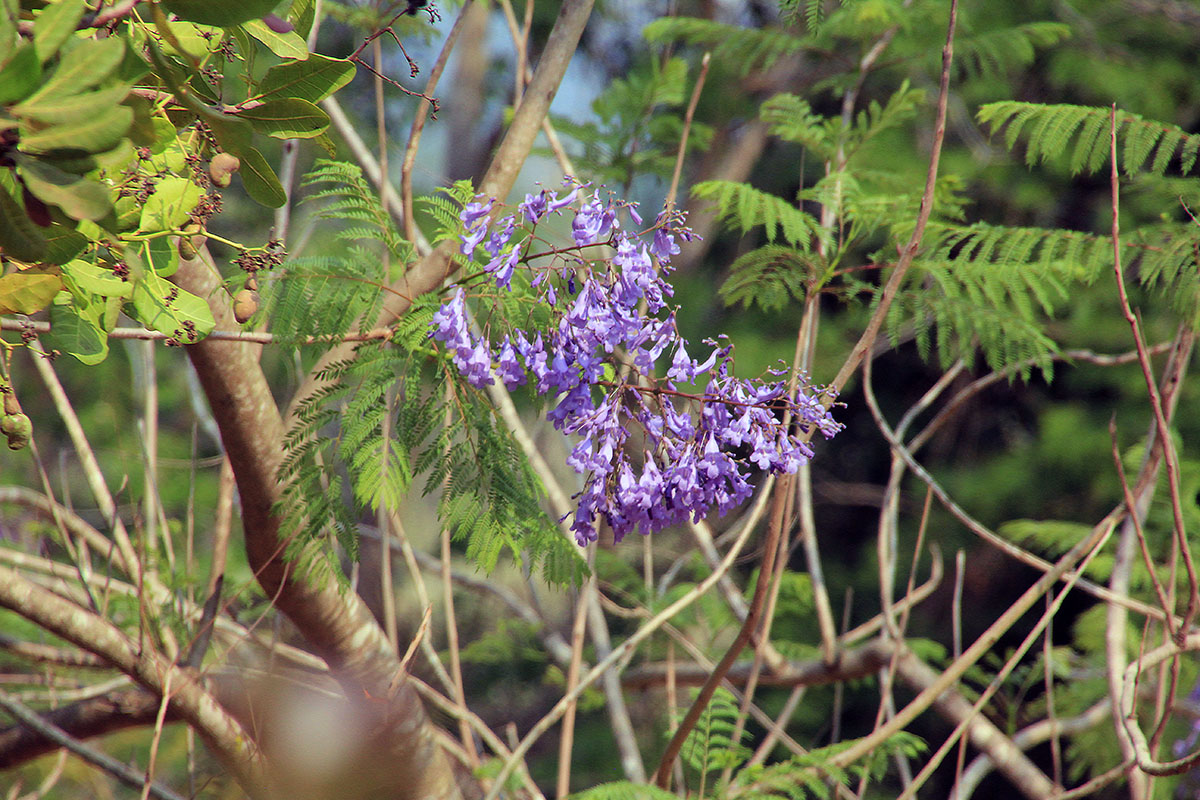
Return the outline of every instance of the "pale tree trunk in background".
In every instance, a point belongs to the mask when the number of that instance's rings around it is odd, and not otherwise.
[[[490,10],[484,3],[474,3],[466,12],[467,16],[461,35],[463,41],[478,44],[468,47],[461,47],[456,51],[453,83],[455,90],[455,102],[446,109],[445,117],[448,130],[446,141],[445,174],[450,182],[470,178],[477,181],[486,168],[487,155],[494,138],[495,128],[489,124],[486,129],[481,125],[484,113],[484,87],[491,54],[486,45],[486,36]]]

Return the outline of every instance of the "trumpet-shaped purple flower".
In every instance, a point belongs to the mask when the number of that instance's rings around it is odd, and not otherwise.
[[[431,336],[446,347],[454,364],[474,387],[488,386],[492,369],[509,389],[525,384],[554,402],[547,418],[564,434],[578,437],[566,462],[584,477],[571,527],[581,546],[598,538],[600,519],[610,527],[616,540],[636,529],[646,534],[718,511],[724,513],[746,501],[753,491],[751,479],[756,471],[794,472],[814,454],[806,440],[817,431],[829,438],[842,428],[807,385],[790,392],[781,371],[764,381],[732,377],[732,347],[706,338],[710,351],[702,362],[692,357],[666,301],[674,294],[663,273],[679,249],[675,239],[691,239],[678,211],[658,215],[650,243],[621,230],[616,213],[624,207],[637,225],[642,223],[633,204],[605,201],[595,192],[571,220],[575,253],[569,261],[558,251],[530,254],[529,240],[514,242],[518,216],[505,217],[487,230],[493,201],[476,200],[463,209],[463,252],[470,257],[481,242],[492,258],[482,269],[492,275],[498,288],[511,291],[514,271],[526,257],[534,271],[531,296],[553,310],[557,320],[548,331],[526,331],[501,323],[505,338],[494,350],[471,333],[463,289],[459,288],[433,317]],[[562,213],[578,195],[578,184],[562,197],[545,190],[527,195],[518,208],[520,220],[532,227],[551,213]],[[614,251],[610,259],[586,261],[582,248],[607,243]],[[675,385],[702,383],[700,395],[680,395]],[[626,365],[609,365],[611,354],[624,352]],[[534,260],[548,255],[558,259],[549,265]],[[669,366],[659,362],[670,351]]]

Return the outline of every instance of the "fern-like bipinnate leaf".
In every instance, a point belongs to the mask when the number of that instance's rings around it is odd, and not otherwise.
[[[701,714],[695,727],[689,732],[680,751],[682,761],[702,776],[716,769],[735,768],[745,763],[751,752],[741,741],[749,737],[749,732],[737,727],[738,705],[732,694],[724,688],[718,688]],[[734,735],[740,733],[736,741]]]
[[[700,182],[693,187],[692,194],[699,199],[712,200],[719,216],[745,233],[756,227],[763,226],[768,242],[782,239],[794,247],[807,251],[819,240],[828,236],[814,217],[781,197],[769,194],[743,183],[720,180]]]
[[[767,312],[781,310],[792,303],[803,300],[808,277],[818,265],[816,255],[807,251],[779,245],[767,245],[740,256],[730,267],[731,274],[719,290],[727,306],[740,303],[747,308],[755,304]]]
[[[1051,47],[1069,38],[1071,34],[1070,26],[1057,22],[1037,21],[977,34],[955,37],[954,67],[967,78],[979,78],[998,77],[1018,68],[1030,66],[1038,50]]]
[[[1110,148],[1111,109],[1069,105],[1046,105],[1012,101],[985,104],[976,115],[994,133],[1004,130],[1006,147],[1013,149],[1020,138],[1026,140],[1026,161],[1030,165],[1067,156],[1072,174],[1097,171],[1108,163]],[[1146,119],[1130,112],[1116,111],[1116,131],[1121,169],[1129,176],[1145,169],[1155,174],[1162,174],[1174,163],[1180,174],[1187,174],[1195,168],[1200,147],[1200,135],[1187,133],[1176,126]]]
[[[728,65],[742,76],[757,70],[768,69],[784,57],[798,52],[811,43],[807,38],[778,28],[751,29],[694,17],[667,17],[655,20],[645,27],[643,34],[651,43],[661,43],[682,41],[709,50],[716,61]]]

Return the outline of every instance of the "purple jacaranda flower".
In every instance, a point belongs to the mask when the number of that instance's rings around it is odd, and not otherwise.
[[[456,349],[455,362],[469,383],[476,388],[482,388],[495,382],[490,375],[491,359],[491,352],[485,341],[481,340],[472,347]]]
[[[525,201],[518,206],[525,220],[531,224],[535,224],[543,218],[549,211],[549,206],[546,192],[544,189],[535,194],[526,194]]]
[[[673,235],[662,228],[658,228],[654,232],[652,244],[650,246],[650,252],[661,262],[669,262],[672,255],[677,254],[681,252],[679,247],[676,243]]]
[[[475,250],[482,241],[487,236],[488,230],[488,226],[486,222],[473,229],[468,229],[461,237],[460,253],[469,258],[473,256]]]
[[[494,275],[496,286],[511,291],[511,281],[520,253],[520,245],[514,246],[511,250],[504,254],[497,255],[485,265],[484,270]]]
[[[578,195],[578,187],[573,187],[570,192],[563,196],[559,197],[553,192],[548,194],[548,203],[547,208],[548,212],[558,212],[574,203]]]
[[[526,383],[527,378],[526,373],[518,360],[518,352],[512,343],[510,337],[506,336],[499,350],[496,361],[496,372],[509,390],[513,390],[517,387]]]
[[[475,227],[478,222],[489,215],[495,203],[495,199],[491,198],[479,199],[485,197],[482,195],[478,195],[473,202],[467,203],[460,212],[459,219],[463,222],[465,227],[469,229]]]
[[[484,247],[490,256],[495,259],[510,240],[515,230],[515,218],[511,215],[497,221]]]
[[[541,329],[524,329],[509,316],[514,306],[489,319],[488,328],[504,335],[498,348],[470,331],[463,289],[458,289],[433,316],[430,333],[473,387],[491,384],[492,369],[509,389],[528,383],[552,404],[547,416],[557,429],[574,439],[567,463],[583,477],[572,528],[580,545],[598,538],[597,519],[606,522],[617,540],[633,530],[647,533],[737,507],[751,496],[756,471],[791,473],[814,456],[805,439],[817,430],[830,437],[842,429],[807,383],[790,393],[787,369],[772,370],[767,379],[751,380],[734,377],[732,347],[707,338],[708,354],[702,363],[693,358],[670,309],[669,259],[680,252],[677,240],[691,237],[680,212],[665,212],[657,218],[651,241],[620,230],[616,212],[625,207],[637,225],[641,218],[633,204],[591,196],[574,216],[571,232],[575,250],[538,250],[541,241],[513,242],[519,226],[529,227],[569,206],[583,187],[576,183],[564,197],[543,189],[525,196],[517,214],[489,223],[494,201],[478,198],[463,209],[463,252],[472,255],[481,244],[491,257],[484,268],[501,291],[512,291],[515,270],[527,256],[534,274],[523,302],[538,304],[552,316],[547,327],[544,313],[525,315]],[[584,256],[579,249],[606,242],[616,251],[606,258]],[[679,396],[676,385],[696,384],[707,375],[704,390],[690,399]],[[630,442],[638,441],[638,457],[630,459]],[[610,363],[614,353],[623,353],[624,363]],[[629,438],[636,427],[642,431],[635,440]],[[669,350],[670,364],[660,363]]]
[[[463,289],[459,286],[449,302],[443,304],[433,316],[432,320],[433,330],[432,335],[434,339],[452,346],[461,341],[465,341],[469,338]]]
[[[611,206],[605,207],[600,201],[598,196],[594,195],[577,213],[572,224],[574,241],[580,247],[604,241],[618,225],[615,212]]]

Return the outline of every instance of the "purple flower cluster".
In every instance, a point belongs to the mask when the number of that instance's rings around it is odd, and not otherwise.
[[[488,257],[482,268],[500,289],[511,291],[515,267],[524,261],[534,275],[528,285],[537,301],[554,308],[556,323],[546,332],[511,327],[496,344],[471,329],[464,290],[460,285],[432,318],[432,338],[445,345],[455,366],[477,389],[493,383],[493,373],[510,389],[529,383],[537,393],[556,400],[547,416],[561,432],[579,437],[567,461],[584,478],[572,527],[579,545],[598,539],[597,520],[605,520],[618,540],[636,528],[644,534],[707,515],[713,508],[724,514],[750,497],[754,470],[793,473],[814,454],[807,441],[814,429],[831,438],[840,428],[807,385],[790,394],[785,380],[746,380],[732,376],[732,346],[705,339],[710,351],[703,362],[691,357],[667,302],[674,292],[665,278],[672,256],[680,252],[676,239],[692,236],[678,213],[661,213],[649,232],[629,233],[620,224],[623,210],[635,226],[643,223],[634,205],[591,194],[574,213],[570,229],[575,247],[535,254],[536,226],[552,214],[562,215],[586,188],[575,185],[563,196],[547,190],[527,195],[516,214],[492,220],[493,199],[479,199],[463,207],[462,253],[473,260],[481,244]],[[700,392],[687,393],[679,387],[706,383]],[[665,376],[658,376],[659,360],[669,355]],[[556,256],[551,266],[534,267],[547,255]],[[526,235],[513,242],[518,229]]]

